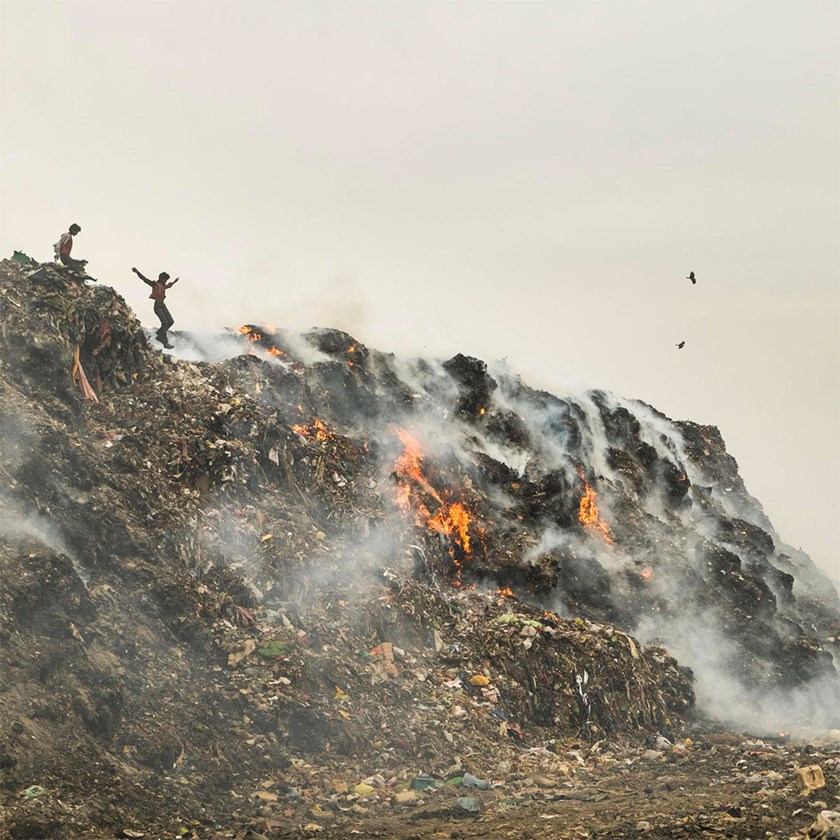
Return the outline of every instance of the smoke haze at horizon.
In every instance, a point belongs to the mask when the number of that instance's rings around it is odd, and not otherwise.
[[[400,353],[503,357],[531,383],[555,391],[571,380],[644,400],[671,417],[718,425],[748,484],[785,540],[808,551],[818,565],[840,579],[837,501],[840,497],[838,293],[838,11],[835,3],[575,4],[198,3],[4,2],[2,9],[2,256],[17,248],[45,261],[58,234],[75,220],[84,227],[75,250],[91,260],[92,274],[123,293],[145,324],[154,320],[146,290],[129,268],[182,276],[169,298],[178,330],[264,321],[292,329],[339,325],[370,346]]]

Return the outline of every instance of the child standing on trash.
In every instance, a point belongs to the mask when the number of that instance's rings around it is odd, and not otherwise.
[[[156,334],[156,338],[166,349],[170,349],[174,346],[168,342],[167,332],[175,322],[164,302],[167,290],[176,284],[179,278],[167,283],[169,276],[167,272],[161,272],[157,281],[151,281],[133,267],[132,271],[153,289],[149,297],[154,300],[154,311],[162,324]]]

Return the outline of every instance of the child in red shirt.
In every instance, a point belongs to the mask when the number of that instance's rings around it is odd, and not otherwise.
[[[167,272],[161,272],[157,281],[152,281],[147,278],[135,268],[131,269],[144,282],[153,289],[149,297],[154,300],[154,311],[162,324],[156,334],[156,340],[169,350],[174,346],[168,342],[167,332],[175,322],[164,302],[167,290],[176,284],[179,278],[167,283],[169,276]]]

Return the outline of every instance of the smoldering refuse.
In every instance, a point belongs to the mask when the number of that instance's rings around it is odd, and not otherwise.
[[[182,508],[194,519],[193,530],[166,535],[197,578],[228,580],[226,569],[244,578],[242,596],[257,609],[333,577],[320,567],[399,563],[420,546],[424,573],[459,586],[501,584],[532,605],[557,605],[569,615],[612,624],[680,648],[686,623],[703,629],[712,650],[719,641],[726,664],[741,656],[741,668],[706,669],[695,650],[685,646],[685,665],[695,669],[698,696],[712,698],[723,673],[732,683],[734,697],[776,690],[780,696],[837,679],[832,654],[823,646],[838,615],[837,596],[804,554],[790,553],[745,487],[718,431],[712,427],[669,419],[648,406],[598,391],[571,391],[557,396],[533,388],[505,368],[460,355],[446,360],[400,360],[338,330],[318,329],[298,336],[254,325],[206,351],[214,359],[238,341],[239,355],[211,362],[165,363],[137,337],[138,329],[126,322],[133,355],[125,360],[108,347],[111,378],[103,378],[104,393],[122,399],[124,381],[144,382],[173,373],[173,388],[215,404],[215,414],[193,425],[162,415],[155,420],[167,436],[161,452],[148,451],[141,468],[180,483]],[[134,447],[148,446],[155,429],[125,399],[130,435],[112,428],[115,445],[104,451],[114,464],[128,463]],[[278,509],[269,517],[262,509],[267,490],[299,499],[308,522],[306,535]],[[395,469],[404,447],[393,427],[412,433],[423,455],[420,476],[411,483]],[[65,374],[58,366],[34,383],[30,372],[36,360],[17,353],[22,386],[45,392]],[[12,313],[9,326],[29,335],[32,326]],[[73,326],[84,349],[89,324]],[[141,503],[153,518],[153,493]],[[323,434],[298,433],[317,426]],[[49,340],[65,341],[59,329]]]

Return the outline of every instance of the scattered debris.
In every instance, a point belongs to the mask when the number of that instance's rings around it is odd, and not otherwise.
[[[819,765],[808,765],[810,766],[796,768],[795,773],[797,782],[800,788],[804,792],[808,792],[825,787],[825,780],[822,769]]]

